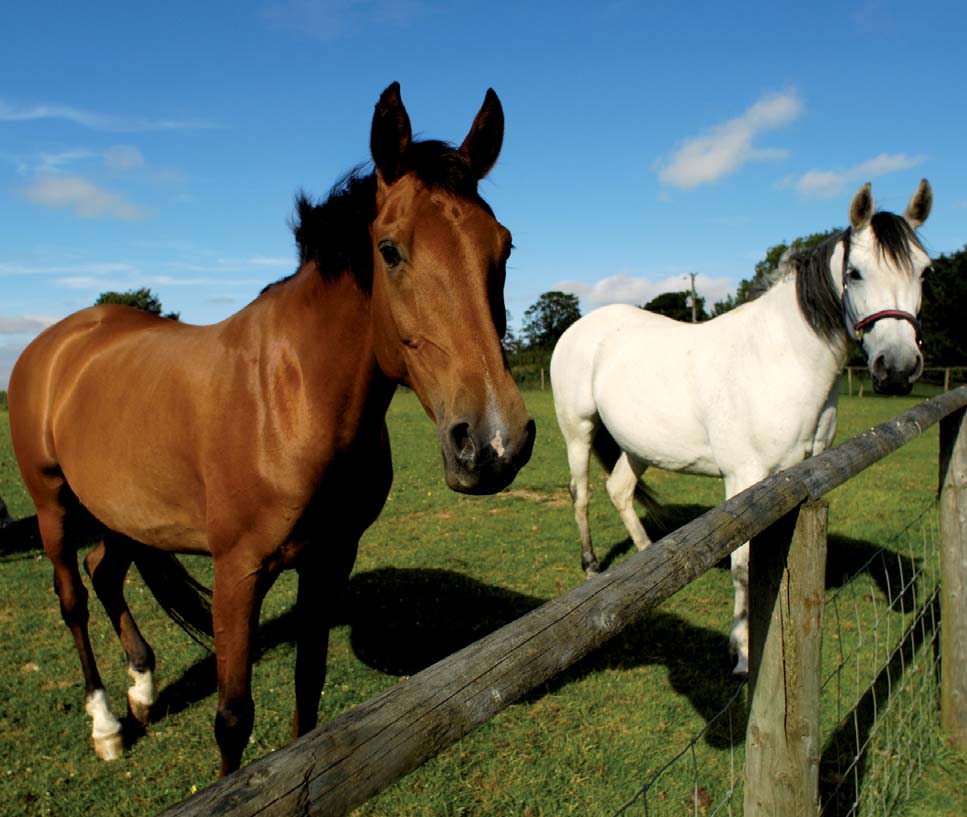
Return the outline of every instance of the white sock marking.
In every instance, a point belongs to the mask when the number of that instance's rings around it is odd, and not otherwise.
[[[157,697],[153,680],[153,675],[151,671],[140,672],[130,667],[128,667],[128,674],[135,682],[128,692],[129,699],[133,700],[147,707],[149,707],[155,703]]]
[[[93,720],[92,737],[98,739],[121,733],[121,724],[109,708],[106,694],[103,689],[98,689],[85,700],[85,709]]]

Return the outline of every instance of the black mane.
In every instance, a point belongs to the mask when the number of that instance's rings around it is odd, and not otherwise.
[[[788,264],[795,273],[797,300],[802,315],[814,332],[825,341],[832,343],[844,336],[843,309],[841,300],[833,284],[833,276],[842,276],[843,270],[830,270],[831,259],[838,242],[844,242],[844,268],[848,262],[853,230],[847,228],[813,247],[789,253],[780,264],[780,268]],[[887,257],[900,269],[912,272],[911,246],[923,248],[914,230],[904,218],[888,212],[874,213],[870,225],[881,257]]]
[[[300,265],[315,260],[323,277],[336,277],[350,270],[362,289],[370,293],[372,286],[372,251],[369,227],[375,217],[375,197],[377,186],[375,170],[363,176],[363,165],[353,169],[334,186],[323,203],[314,203],[302,192],[296,198],[296,213],[292,226],[299,252]],[[477,180],[467,156],[443,141],[428,140],[411,143],[404,157],[403,173],[413,172],[427,187],[441,189],[472,201],[492,212],[477,192]]]

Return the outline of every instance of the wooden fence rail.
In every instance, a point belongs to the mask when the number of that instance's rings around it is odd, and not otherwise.
[[[709,570],[742,543],[755,537],[807,501],[814,501],[967,404],[967,386],[933,398],[831,450],[758,483],[605,572],[369,700],[274,753],[252,763],[164,812],[164,817],[207,815],[343,815],[445,748],[621,631],[624,627]]]

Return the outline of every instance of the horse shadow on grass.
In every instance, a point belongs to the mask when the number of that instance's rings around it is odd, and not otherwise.
[[[484,583],[463,574],[443,569],[404,569],[384,568],[353,575],[346,590],[342,609],[346,612],[335,625],[349,624],[351,646],[358,660],[379,671],[394,676],[410,676],[539,607],[547,600]],[[692,625],[674,615],[654,609],[612,639],[524,698],[532,701],[595,672],[607,669],[628,669],[649,664],[666,665],[670,683],[708,721],[723,708],[736,690],[725,635]],[[217,689],[214,656],[204,657],[163,688],[152,711],[152,721],[161,720],[209,697]],[[263,654],[291,640],[296,627],[291,610],[262,624],[259,633],[259,652]],[[728,745],[727,723],[723,734],[713,729],[705,736],[714,745]],[[131,742],[141,736],[136,723],[124,724]],[[744,708],[734,734],[744,736],[745,713]]]

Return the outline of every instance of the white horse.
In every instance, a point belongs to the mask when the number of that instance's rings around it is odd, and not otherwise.
[[[835,433],[838,377],[846,362],[849,338],[859,341],[878,392],[907,394],[923,369],[919,321],[922,276],[931,261],[914,232],[928,217],[932,204],[931,186],[923,179],[902,217],[875,210],[869,182],[854,195],[849,210],[850,228],[814,248],[785,254],[771,287],[758,298],[705,323],[683,323],[628,305],[605,306],[577,320],[561,337],[552,355],[550,374],[557,418],[567,446],[574,512],[582,543],[582,564],[589,577],[599,571],[588,524],[588,466],[592,446],[610,471],[606,490],[639,551],[651,544],[632,503],[646,466],[724,478],[727,497],[830,446]],[[748,543],[731,554],[735,597],[730,646],[737,659],[736,674],[748,671]]]

